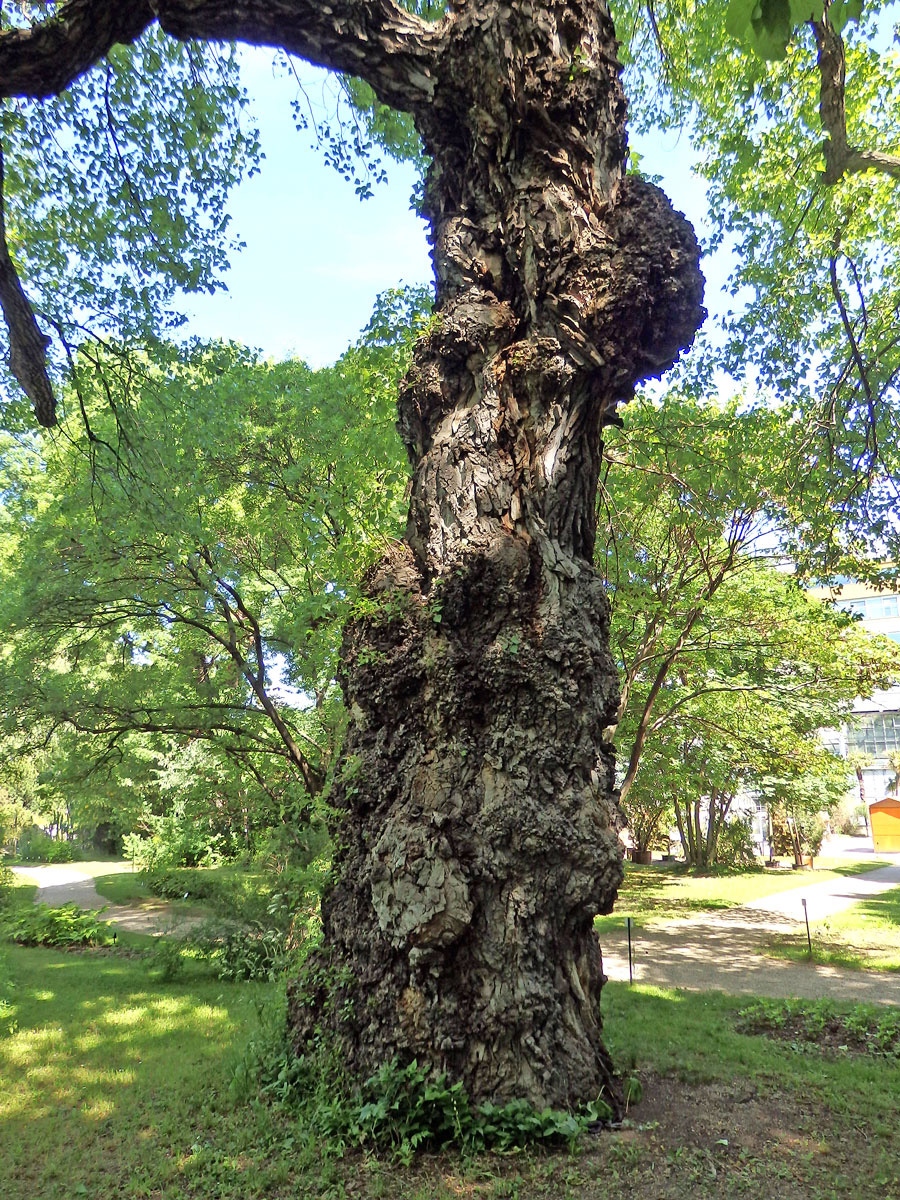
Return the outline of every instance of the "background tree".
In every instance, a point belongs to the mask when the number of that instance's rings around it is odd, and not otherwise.
[[[616,739],[621,753],[621,799],[639,849],[648,848],[661,838],[671,818],[678,824],[688,860],[698,866],[714,862],[719,836],[740,790],[758,789],[762,775],[792,776],[812,771],[821,758],[816,730],[840,724],[856,695],[866,695],[900,670],[900,658],[893,643],[865,636],[848,618],[804,597],[793,578],[767,565],[795,509],[809,434],[782,409],[748,407],[744,400],[715,405],[670,393],[663,404],[643,400],[630,408],[628,429],[610,436],[609,469],[602,494],[606,544],[598,558],[605,570],[613,609],[613,643],[624,683]]]
[[[2,461],[2,516],[11,534],[0,573],[7,601],[0,619],[6,648],[1,660],[9,752],[27,755],[48,744],[68,795],[78,795],[79,831],[102,824],[121,834],[134,828],[135,808],[126,797],[143,794],[144,822],[166,810],[160,780],[187,752],[213,759],[219,810],[214,819],[224,835],[229,780],[243,796],[236,836],[253,843],[258,827],[274,824],[292,777],[306,797],[306,806],[288,805],[292,821],[306,825],[335,760],[344,722],[334,677],[342,622],[358,595],[359,576],[400,528],[406,472],[392,419],[393,393],[426,301],[420,293],[397,292],[381,298],[367,333],[334,367],[313,373],[300,363],[266,366],[233,347],[196,347],[186,355],[172,351],[166,369],[146,365],[127,414],[128,441],[113,449],[117,424],[97,395],[88,400],[94,445],[77,417],[67,422],[65,439],[8,439]]]
[[[694,169],[710,200],[707,249],[731,250],[730,303],[685,371],[696,387],[716,368],[779,398],[809,434],[802,488],[796,491],[791,552],[815,574],[842,573],[879,580],[886,560],[897,562],[898,394],[898,246],[894,219],[900,175],[900,68],[891,35],[892,6],[881,3],[751,3],[740,0],[691,6],[665,0],[651,7],[626,5],[621,26],[631,32],[629,77],[633,120],[642,129],[679,129],[696,157]]]

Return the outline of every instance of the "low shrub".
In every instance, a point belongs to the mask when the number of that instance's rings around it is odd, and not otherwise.
[[[140,872],[140,879],[152,894],[165,899],[186,899],[203,900],[215,898],[222,889],[222,883],[213,877],[195,869],[157,866],[146,868]]]
[[[736,869],[756,865],[756,851],[750,819],[738,815],[726,823],[720,832],[717,846],[716,865],[726,869]]]
[[[154,943],[147,956],[150,976],[154,981],[164,983],[173,981],[183,974],[185,965],[184,955],[185,943],[179,940],[170,938],[159,938]]]
[[[163,816],[145,810],[140,820],[145,832],[127,834],[122,838],[125,854],[139,866],[146,869],[209,866],[217,866],[223,859],[224,835],[213,827],[208,807],[204,804],[196,805],[182,798]]]
[[[77,851],[73,843],[53,838],[36,826],[30,826],[23,830],[18,839],[17,854],[21,861],[35,863],[62,863],[76,861]]]
[[[797,1048],[806,1050],[812,1045],[829,1052],[842,1053],[849,1052],[881,1056],[900,1061],[900,1011],[857,1005],[848,1010],[840,1009],[829,999],[811,1001],[791,998],[782,1000],[760,998],[738,1012],[736,1022],[739,1032],[764,1035],[786,1041]]]
[[[7,913],[4,922],[4,930],[7,937],[17,943],[29,946],[54,946],[61,947],[106,945],[113,939],[111,925],[99,918],[103,910],[84,911],[73,903],[54,908],[43,903],[15,909]]]
[[[407,1163],[419,1149],[439,1149],[454,1145],[466,1152],[510,1151],[530,1145],[572,1144],[588,1129],[611,1122],[612,1110],[601,1097],[574,1113],[550,1109],[538,1110],[522,1099],[502,1105],[484,1103],[473,1107],[461,1082],[449,1084],[446,1075],[414,1060],[402,1067],[396,1059],[386,1063],[359,1086],[353,1087],[344,1074],[337,1049],[321,1044],[298,1056],[288,1038],[284,991],[275,1001],[259,1011],[259,1028],[234,1067],[231,1089],[233,1098],[244,1103],[256,1096],[293,1110],[312,1134],[324,1138],[331,1151],[342,1152],[347,1146],[388,1150]],[[625,1099],[633,1104],[639,1100],[637,1080],[628,1080]]]
[[[276,978],[286,967],[291,955],[291,944],[289,932],[279,928],[248,929],[239,927],[222,929],[219,925],[211,923],[195,931],[190,940],[211,962],[219,978],[224,981],[267,981]]]

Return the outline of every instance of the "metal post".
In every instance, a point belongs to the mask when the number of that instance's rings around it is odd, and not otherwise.
[[[632,947],[632,919],[629,915],[626,919],[627,924],[628,944],[629,976],[629,983],[633,985],[633,970]]]
[[[803,906],[805,919],[808,944],[809,957],[812,958],[812,947],[808,914],[807,901],[805,898],[801,898],[801,902]]]

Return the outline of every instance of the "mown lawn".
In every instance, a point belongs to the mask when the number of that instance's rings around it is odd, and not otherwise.
[[[188,900],[172,900],[175,905],[199,905],[201,909],[212,907],[213,901],[204,896],[210,889],[217,893],[225,892],[232,897],[232,902],[239,902],[240,897],[266,897],[277,885],[277,877],[229,864],[214,868],[178,868],[178,874],[187,880]],[[94,876],[94,884],[100,895],[113,904],[138,904],[155,900],[154,895],[143,881],[140,872],[133,872],[130,862],[114,863],[80,863],[75,866],[83,867]],[[196,880],[198,897],[191,897],[191,879]]]
[[[5,1200],[118,1200],[370,1198],[449,1200],[461,1197],[518,1197],[522,1200],[602,1200],[763,1196],[895,1200],[900,1194],[894,1118],[897,1064],[869,1058],[832,1057],[734,1030],[738,999],[609,984],[603,995],[607,1041],[619,1065],[643,1081],[644,1098],[623,1130],[585,1138],[576,1150],[461,1159],[453,1154],[424,1155],[409,1166],[357,1151],[342,1158],[310,1139],[292,1116],[257,1103],[234,1104],[228,1085],[242,1048],[257,1026],[256,1006],[276,985],[224,985],[192,966],[183,981],[152,984],[141,959],[109,952],[63,953],[39,949],[3,948],[14,985],[13,1008],[0,1032],[0,1155]]]
[[[787,869],[771,870],[762,868],[718,874],[700,875],[688,873],[682,865],[659,863],[643,866],[625,863],[625,876],[613,914],[595,920],[598,931],[620,927],[625,917],[630,916],[637,927],[660,921],[683,919],[752,902],[776,893],[837,877],[859,874],[888,865],[885,861],[849,861],[837,859],[820,859],[813,870],[794,871]]]
[[[836,966],[871,970],[900,971],[900,888],[895,888],[861,901],[843,913],[812,923],[813,961]],[[773,956],[799,961],[809,961],[808,943],[805,938],[773,938],[766,951]]]

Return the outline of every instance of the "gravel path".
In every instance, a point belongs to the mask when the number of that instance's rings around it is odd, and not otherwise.
[[[847,1000],[900,1005],[900,973],[854,971],[824,965],[769,958],[760,953],[761,943],[774,933],[804,933],[802,898],[806,898],[811,922],[839,913],[859,901],[900,884],[900,855],[896,864],[855,876],[835,878],[775,894],[747,905],[693,919],[676,921],[633,931],[634,982],[693,990],[719,990],[727,993],[812,998],[827,996]],[[12,868],[19,875],[40,885],[35,900],[55,906],[70,902],[95,910],[107,904],[95,889],[93,878],[71,864]],[[172,906],[164,900],[149,900],[137,905],[107,905],[104,918],[124,929],[140,933],[184,932],[200,919],[176,917]],[[627,938],[624,927],[602,933],[604,968],[610,979],[628,981]]]
[[[85,909],[106,909],[102,917],[124,930],[152,935],[167,934],[181,934],[201,922],[200,918],[177,915],[171,904],[163,899],[151,898],[134,905],[113,905],[97,892],[93,877],[78,869],[77,864],[49,864],[11,868],[15,873],[28,882],[36,882],[38,886],[34,901],[56,907],[72,902]]]
[[[819,964],[769,958],[760,953],[761,943],[774,933],[805,934],[802,898],[806,899],[811,922],[839,913],[870,896],[900,885],[900,861],[893,865],[855,876],[836,878],[775,894],[753,903],[695,919],[676,921],[632,931],[634,982],[694,990],[718,990],[733,994],[812,998],[831,996],[837,999],[884,1004],[900,1004],[900,973],[850,970]],[[611,980],[629,981],[627,933],[624,927],[602,933],[604,970]]]

